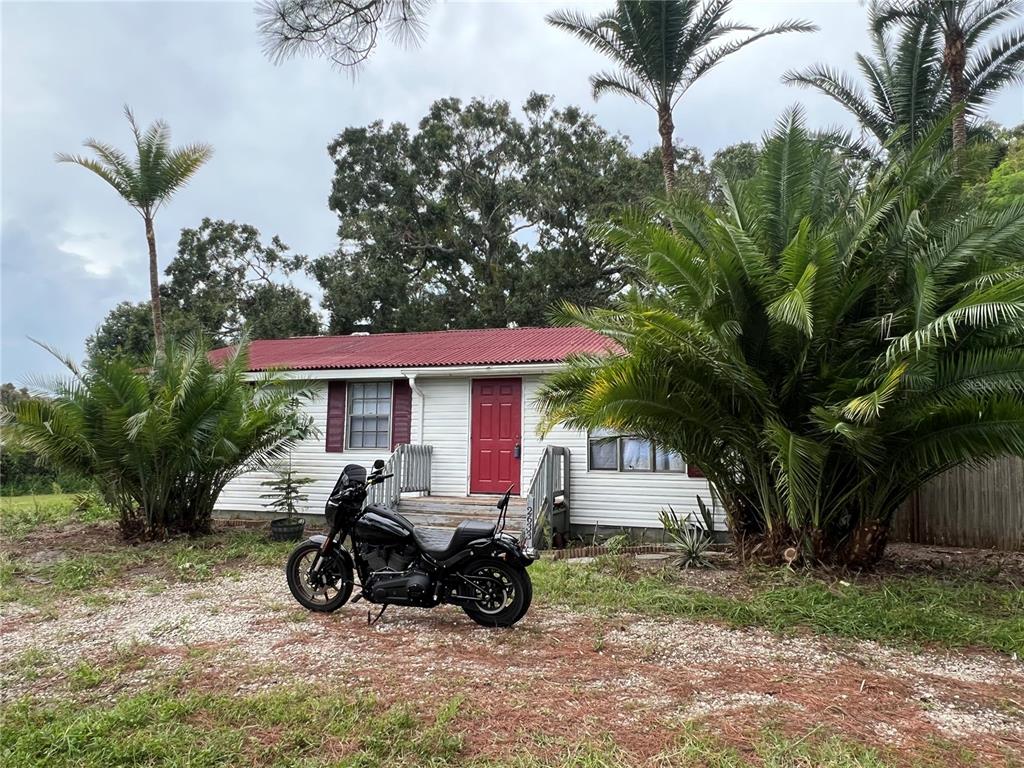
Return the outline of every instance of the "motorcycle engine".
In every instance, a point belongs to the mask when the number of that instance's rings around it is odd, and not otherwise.
[[[372,572],[389,570],[394,571],[405,571],[415,559],[416,551],[414,547],[407,545],[388,546],[359,543],[357,547],[359,553],[369,566]]]
[[[415,606],[432,606],[434,602],[434,583],[430,575],[418,567],[414,566],[404,571],[383,570],[372,572],[363,588],[364,593],[373,603],[386,603]]]

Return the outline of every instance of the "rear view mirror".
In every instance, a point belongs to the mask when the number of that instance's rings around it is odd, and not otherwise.
[[[375,471],[385,469],[385,463],[383,459],[376,459],[373,464],[373,468]]]

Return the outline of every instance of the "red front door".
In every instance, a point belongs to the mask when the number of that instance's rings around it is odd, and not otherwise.
[[[503,494],[511,484],[515,495],[520,492],[521,386],[521,379],[477,379],[472,382],[471,408],[470,493]]]

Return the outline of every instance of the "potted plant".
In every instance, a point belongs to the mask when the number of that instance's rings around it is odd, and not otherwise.
[[[298,505],[307,500],[308,496],[302,492],[302,487],[314,481],[310,477],[295,477],[290,461],[288,465],[275,479],[265,481],[261,484],[273,490],[260,496],[270,500],[264,505],[279,512],[285,512],[287,516],[271,520],[271,539],[275,541],[294,541],[303,538],[305,520],[296,516]]]

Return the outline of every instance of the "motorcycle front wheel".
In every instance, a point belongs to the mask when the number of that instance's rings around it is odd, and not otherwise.
[[[462,583],[461,593],[465,596],[474,598],[475,602],[463,604],[463,609],[468,616],[480,625],[492,627],[510,627],[521,619],[529,608],[532,601],[532,581],[524,568],[510,564],[503,560],[488,558],[474,561],[461,570],[461,575],[467,580]]]
[[[340,557],[333,553],[328,555],[317,576],[312,578],[309,573],[319,553],[320,547],[314,542],[304,542],[294,549],[287,562],[286,569],[287,580],[291,593],[300,604],[311,611],[324,612],[333,612],[346,603],[353,592],[353,572],[346,558]]]

